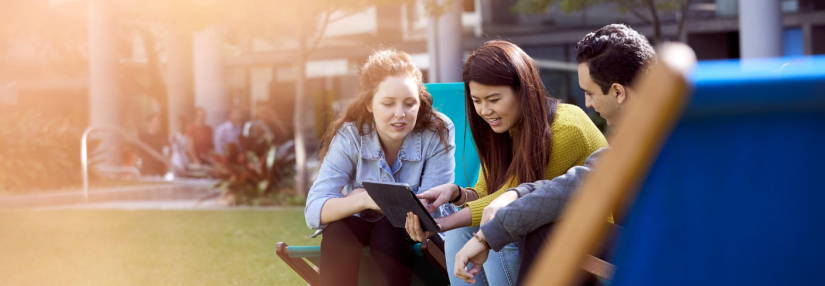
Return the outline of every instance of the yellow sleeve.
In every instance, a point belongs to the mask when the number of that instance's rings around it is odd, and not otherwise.
[[[468,188],[466,189],[471,189],[477,193],[479,198],[481,198],[487,195],[487,189],[486,180],[484,180],[484,174],[483,176],[484,169],[483,165],[479,170],[478,179],[477,177],[477,182],[473,188]]]
[[[481,197],[481,194],[479,194],[480,198],[474,201],[467,203],[467,207],[470,209],[472,216],[472,222],[471,226],[476,226],[480,225],[481,220],[484,208],[490,204],[494,200],[505,192],[510,188],[514,187],[511,180],[511,183],[504,186],[492,194]]]
[[[588,116],[582,111],[578,112],[577,116],[583,124],[578,124],[578,128],[580,131],[580,135],[578,138],[583,146],[586,146],[583,155],[582,161],[584,160],[597,150],[603,147],[608,147],[608,144],[605,138],[595,125],[586,123],[590,123],[589,117],[585,122],[584,118]],[[614,219],[612,213],[606,218],[609,223],[614,223]]]
[[[584,111],[576,106],[570,106],[564,105],[567,115],[564,126],[560,126],[560,130],[559,134],[566,134],[573,137],[567,140],[576,142],[575,144],[571,143],[566,144],[575,146],[572,150],[578,159],[575,165],[582,165],[587,158],[595,151],[603,147],[608,147],[607,140],[598,128],[593,124],[591,120]],[[559,145],[554,142],[554,148],[565,148]],[[562,171],[566,172],[572,165]]]
[[[576,141],[578,146],[583,146],[583,149],[580,149],[583,153],[578,154],[579,159],[577,160],[576,165],[580,165],[595,151],[603,147],[608,147],[607,141],[603,135],[587,116],[580,108],[571,108],[571,114],[575,115],[570,117],[575,120],[571,120],[572,125],[569,125],[567,129],[575,130],[575,132],[568,132],[575,134]],[[606,220],[610,223],[614,223],[614,219],[611,213]]]
[[[514,182],[511,182],[492,194],[488,195],[486,181],[483,174],[484,170],[483,165],[480,169],[476,185],[472,188],[466,188],[475,191],[478,195],[478,199],[467,203],[467,207],[470,208],[472,215],[472,226],[476,226],[480,225],[481,216],[484,208],[505,191],[511,187]]]

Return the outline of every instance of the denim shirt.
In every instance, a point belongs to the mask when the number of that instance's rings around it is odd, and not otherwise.
[[[407,135],[402,144],[395,162],[391,168],[387,162],[375,129],[361,137],[353,121],[343,124],[331,141],[328,151],[320,167],[318,177],[310,189],[305,210],[305,217],[308,227],[315,229],[323,229],[327,225],[320,225],[321,209],[328,199],[344,197],[342,190],[347,193],[357,188],[363,188],[362,181],[369,181],[407,183],[416,194],[439,185],[454,182],[455,159],[454,126],[447,116],[437,113],[447,124],[449,132],[447,140],[448,146],[445,147],[437,133],[431,130],[414,131]],[[433,217],[442,217],[457,211],[451,204],[445,204],[433,213]],[[366,211],[355,215],[370,221],[378,221],[381,215],[369,215]],[[364,125],[365,132],[369,129]]]

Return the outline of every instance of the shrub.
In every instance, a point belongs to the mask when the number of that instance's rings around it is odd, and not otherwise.
[[[34,111],[4,111],[0,118],[0,175],[0,192],[21,193],[35,192],[44,189],[51,189],[81,186],[80,145],[81,131],[69,124],[67,120],[50,119]]]
[[[303,197],[295,195],[293,178],[295,165],[294,146],[293,141],[289,141],[277,146],[268,141],[263,148],[246,148],[247,152],[241,152],[237,146],[233,144],[227,146],[228,156],[213,155],[211,176],[222,179],[217,186],[225,197],[233,197],[235,204],[248,205],[303,205]]]

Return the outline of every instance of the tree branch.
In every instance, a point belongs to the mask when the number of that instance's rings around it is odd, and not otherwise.
[[[623,6],[635,16],[648,24],[652,24],[652,20],[641,12],[637,10],[639,8],[638,7],[635,2],[626,0],[622,0],[619,4],[619,5]]]
[[[684,33],[684,25],[688,16],[689,10],[692,0],[686,0],[686,3],[684,3],[680,10],[681,11],[677,32],[677,37],[682,38],[682,34]]]
[[[331,9],[324,12],[324,19],[320,27],[320,32],[319,32],[317,37],[313,42],[308,48],[304,57],[308,59],[311,54],[315,51],[323,37],[326,29],[328,25],[330,18],[331,13],[332,14],[333,10]]]
[[[636,7],[629,7],[628,10],[632,13],[638,18],[642,20],[648,24],[652,24],[652,20],[643,14],[641,12],[636,10]]]
[[[647,3],[650,10],[651,15],[652,15],[654,31],[654,35],[656,39],[657,44],[662,42],[662,38],[659,19],[658,18],[658,14],[656,10],[656,5],[655,0],[646,0]]]
[[[351,16],[355,14],[360,11],[350,11],[351,12],[341,14],[337,17],[333,18],[330,17],[329,21],[328,22],[330,23],[335,22],[347,17]],[[332,12],[336,12],[334,11],[330,11],[330,15]]]

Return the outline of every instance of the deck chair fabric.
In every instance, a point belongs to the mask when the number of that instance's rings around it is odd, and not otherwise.
[[[822,284],[814,274],[820,272],[825,251],[825,212],[821,204],[825,199],[825,188],[821,183],[825,153],[821,152],[825,137],[825,56],[806,58],[792,58],[752,61],[724,61],[700,63],[692,77],[696,89],[687,110],[657,158],[633,205],[617,256],[617,272],[613,285],[799,285]]]
[[[480,167],[479,159],[465,118],[464,87],[463,83],[442,83],[438,84],[424,84],[433,97],[433,104],[436,110],[446,115],[453,123],[455,127],[456,160],[455,183],[463,187],[470,187],[475,185]],[[414,246],[415,257],[413,265],[414,269],[412,285],[448,285],[449,281],[447,277],[446,263],[443,252],[443,243],[437,243],[437,238]],[[317,273],[310,264],[319,265],[320,259],[320,246],[290,246],[283,242],[278,242],[277,253],[282,260],[311,285],[318,285],[319,277]],[[371,270],[368,263],[369,249],[367,246],[364,251],[359,279],[361,285],[369,285],[368,277]],[[321,232],[312,236],[320,236]]]
[[[615,258],[616,270],[612,285],[799,285],[820,284],[815,273],[819,273],[825,253],[825,214],[820,204],[825,198],[820,180],[825,153],[820,151],[825,141],[825,63],[825,57],[816,57],[700,62],[687,81],[694,87],[689,103],[671,131],[663,134],[661,151],[650,156],[651,167],[636,185],[637,195],[625,197],[630,208]],[[532,285],[566,285],[559,281],[539,281],[541,274],[556,275],[551,268],[536,269]],[[563,252],[552,245],[546,257],[550,266],[562,265]],[[580,216],[564,213],[570,224],[587,229]],[[571,234],[568,228],[556,232],[558,237]],[[587,204],[582,191],[581,206]],[[595,171],[589,179],[597,179]],[[664,95],[663,92],[645,95]]]

